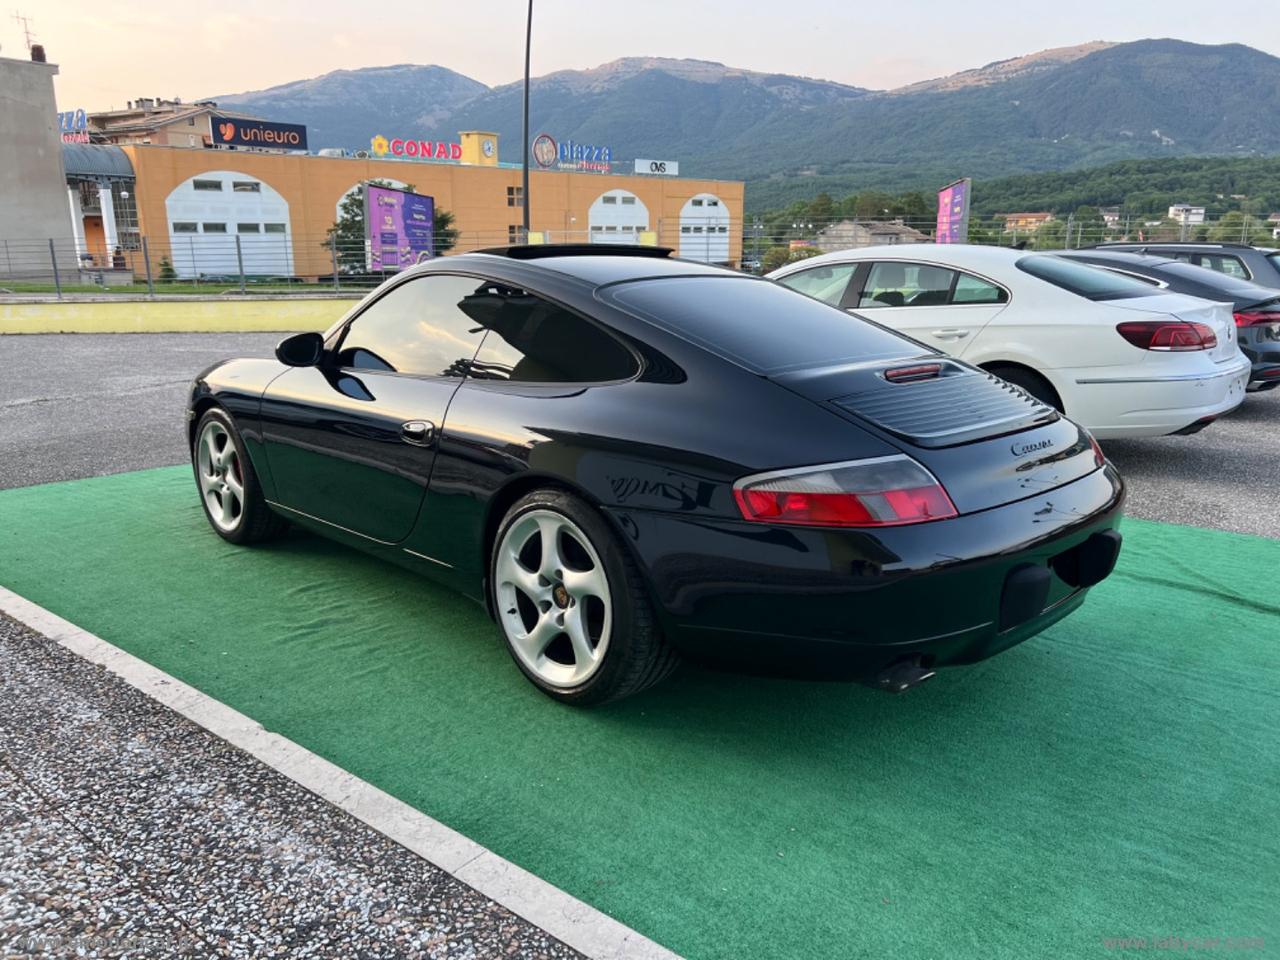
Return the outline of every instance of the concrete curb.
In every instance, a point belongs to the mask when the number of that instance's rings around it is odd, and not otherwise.
[[[85,659],[102,666],[132,686],[321,797],[581,953],[600,960],[678,960],[676,954],[423,813],[282,736],[267,731],[258,722],[11,591],[0,586],[0,610]]]

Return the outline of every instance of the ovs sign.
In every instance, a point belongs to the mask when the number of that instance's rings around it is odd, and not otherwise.
[[[670,160],[659,160],[637,159],[634,162],[636,174],[678,176],[679,167],[678,161]]]
[[[460,142],[446,142],[399,138],[388,139],[380,134],[371,139],[371,151],[379,157],[388,155],[416,159],[426,159],[460,161],[462,156],[462,147]]]

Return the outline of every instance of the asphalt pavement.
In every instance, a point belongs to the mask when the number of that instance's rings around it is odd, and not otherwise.
[[[232,356],[269,356],[284,334],[246,334],[88,334],[0,336],[0,488],[109,474],[181,462],[188,456],[183,441],[185,399],[191,379],[211,364]]]

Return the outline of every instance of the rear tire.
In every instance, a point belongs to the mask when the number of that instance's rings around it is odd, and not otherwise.
[[[509,509],[499,528],[491,551],[489,584],[495,617],[513,660],[530,681],[551,698],[572,705],[598,704],[632,695],[664,679],[678,665],[678,656],[666,642],[657,623],[645,585],[635,563],[602,516],[582,500],[561,490],[539,489],[524,496]]]
[[[222,408],[214,407],[206,411],[197,424],[192,452],[192,466],[205,515],[214,531],[225,540],[240,545],[262,542],[279,536],[288,528],[288,522],[270,509],[263,496],[258,479],[232,418]]]
[[[1064,406],[1056,390],[1048,380],[1035,371],[1025,367],[1006,364],[991,364],[983,369],[1018,387],[1038,400],[1050,406],[1059,412],[1065,414]]]

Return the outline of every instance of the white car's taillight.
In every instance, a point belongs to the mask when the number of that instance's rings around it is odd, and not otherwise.
[[[1208,350],[1217,346],[1217,338],[1212,328],[1205,324],[1197,322],[1169,321],[1134,321],[1117,324],[1116,331],[1128,342],[1141,349],[1155,351],[1178,352]]]
[[[886,457],[775,471],[745,477],[735,482],[734,493],[742,515],[747,520],[764,523],[814,526],[867,527],[910,524],[954,517],[958,513],[944,488],[928,470],[905,454]]]

